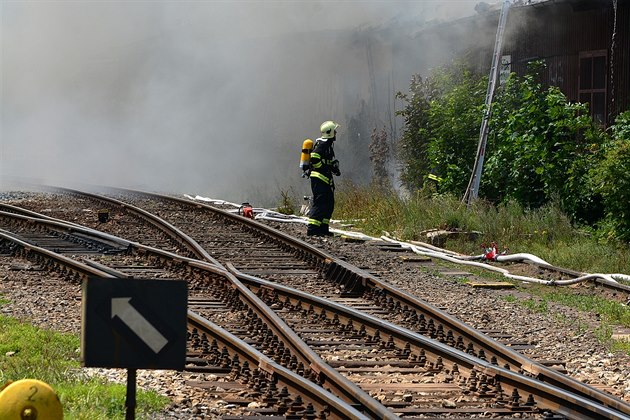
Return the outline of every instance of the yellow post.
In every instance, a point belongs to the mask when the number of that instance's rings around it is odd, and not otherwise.
[[[0,393],[0,419],[5,420],[59,420],[63,419],[63,410],[59,398],[53,389],[47,384],[41,381],[33,379],[23,379],[5,384]]]

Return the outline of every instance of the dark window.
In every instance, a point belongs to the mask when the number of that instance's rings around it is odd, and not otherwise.
[[[592,85],[592,58],[580,58],[580,90],[591,89]]]
[[[607,50],[580,52],[579,61],[580,68],[579,91],[579,96],[580,102],[589,104],[590,113],[594,120],[602,124],[606,124],[606,92],[607,70]]]
[[[593,89],[605,89],[606,85],[606,60],[605,56],[593,57]]]

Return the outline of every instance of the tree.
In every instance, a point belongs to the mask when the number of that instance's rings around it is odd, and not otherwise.
[[[590,182],[593,189],[603,197],[605,208],[605,217],[602,223],[602,227],[607,237],[615,237],[630,243],[630,111],[626,111],[618,116],[612,129],[613,138],[604,148],[603,158],[591,171],[591,177]]]
[[[604,137],[600,129],[592,122],[585,104],[571,103],[557,87],[545,87],[535,79],[545,65],[537,61],[531,65],[529,73],[521,78],[511,75],[506,84],[497,92],[487,151],[481,190],[483,196],[494,201],[515,200],[525,207],[536,208],[554,199],[559,199],[561,206],[573,220],[593,222],[601,215],[601,206],[598,198],[587,185],[588,172],[598,159],[598,151]]]
[[[465,189],[474,161],[486,87],[486,78],[474,72],[462,61],[436,69],[425,81],[417,75],[412,78],[409,94],[398,93],[397,97],[406,102],[405,108],[397,113],[404,118],[405,124],[399,144],[399,156],[401,163],[401,181],[410,190],[421,188],[431,174],[441,178],[440,191],[449,192],[461,195]]]
[[[602,216],[601,194],[594,190],[588,181],[589,173],[601,158],[600,148],[606,136],[590,117],[586,105],[570,102],[557,87],[543,87],[538,78],[545,64],[537,62],[532,64],[528,74],[523,77],[512,75],[496,93],[485,158],[484,173],[481,179],[480,197],[497,203],[515,201],[527,208],[537,208],[555,199],[574,221],[593,223]],[[398,94],[407,104],[399,114],[405,118],[405,124],[399,146],[403,185],[411,189],[421,188],[431,174],[439,177],[438,191],[461,196],[469,180],[474,162],[484,104],[487,80],[461,63],[455,63],[435,70],[425,81],[418,76],[413,76],[409,94]]]
[[[385,188],[390,186],[389,175],[387,168],[387,166],[389,159],[390,150],[388,142],[388,137],[385,128],[378,130],[375,128],[372,133],[371,138],[371,142],[369,146],[370,160],[372,162],[373,174],[373,181],[377,186]]]
[[[428,174],[430,166],[428,159],[428,146],[429,142],[428,129],[429,121],[428,112],[432,95],[430,84],[428,80],[424,80],[418,75],[414,75],[411,80],[409,92],[404,94],[399,91],[395,96],[407,103],[402,111],[397,111],[397,115],[402,116],[404,120],[404,128],[398,143],[397,154],[401,167],[401,183],[410,190],[420,189],[424,182],[424,177]]]

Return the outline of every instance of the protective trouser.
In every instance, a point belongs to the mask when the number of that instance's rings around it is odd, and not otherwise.
[[[314,177],[311,177],[311,187],[313,196],[313,200],[309,215],[307,235],[329,235],[329,221],[334,209],[334,194],[332,186],[318,178]]]

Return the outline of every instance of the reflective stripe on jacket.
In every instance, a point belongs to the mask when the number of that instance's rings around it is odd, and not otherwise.
[[[332,184],[332,178],[329,178],[324,175],[320,173],[315,171],[311,171],[310,177],[313,178],[317,178],[321,180],[327,184],[330,185]]]

